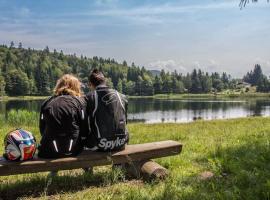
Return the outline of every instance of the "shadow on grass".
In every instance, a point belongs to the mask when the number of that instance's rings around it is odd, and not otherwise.
[[[70,175],[66,173],[63,175],[52,177],[48,176],[44,176],[40,174],[34,174],[28,175],[22,180],[16,182],[1,184],[0,191],[0,200],[5,199],[16,199],[26,197],[35,197],[48,196],[61,193],[70,192],[70,193],[75,192],[91,187],[102,187],[111,185],[120,181],[124,181],[125,177],[123,172],[119,170],[115,169],[103,172],[93,173],[95,174],[87,173],[75,173],[71,171]]]

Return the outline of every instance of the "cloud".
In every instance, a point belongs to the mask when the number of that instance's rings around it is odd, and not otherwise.
[[[168,3],[155,6],[151,6],[147,5],[139,7],[127,8],[105,9],[93,11],[94,12],[80,13],[83,15],[87,15],[108,16],[149,16],[167,14],[173,14],[191,12],[206,11],[220,9],[237,8],[237,3],[233,2],[227,2],[219,3],[215,2],[215,3],[208,4],[194,5],[190,5],[186,6],[174,4],[168,4]]]
[[[231,1],[219,3],[218,2],[201,4],[197,5],[196,4],[190,5],[184,5],[172,3],[165,3],[157,5],[147,5],[132,7],[125,7],[121,6],[120,1],[116,0],[97,0],[96,3],[97,7],[94,9],[90,9],[86,11],[67,13],[62,13],[55,17],[65,18],[78,17],[85,18],[89,20],[91,18],[97,20],[102,17],[109,18],[114,18],[121,19],[122,22],[126,22],[138,24],[157,24],[177,22],[181,21],[181,18],[175,17],[175,15],[186,13],[190,13],[193,14],[197,12],[201,12],[205,11],[208,12],[212,10],[238,8],[238,3]],[[111,19],[109,23],[112,23]]]
[[[181,73],[185,73],[187,71],[185,67],[183,66],[183,62],[178,62],[174,60],[162,60],[164,61],[159,60],[157,61],[156,61],[149,63],[147,68],[150,69],[155,70],[159,70],[164,69],[166,71],[172,72],[176,70]]]

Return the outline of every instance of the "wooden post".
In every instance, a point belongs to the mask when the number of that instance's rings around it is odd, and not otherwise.
[[[168,172],[167,169],[166,169],[157,163],[153,161],[149,160],[151,161],[146,161],[141,167],[141,172],[146,175],[149,176],[150,179],[164,179],[168,176]]]
[[[148,179],[164,179],[168,176],[168,172],[167,169],[166,169],[157,163],[151,160],[144,160],[146,161],[134,162],[125,165],[126,170],[128,174],[129,175],[136,178],[140,178],[142,177]]]

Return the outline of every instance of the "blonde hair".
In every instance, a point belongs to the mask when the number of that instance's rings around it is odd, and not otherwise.
[[[66,94],[74,96],[80,96],[82,95],[81,88],[81,83],[78,78],[70,74],[65,74],[59,79],[58,80],[54,89],[54,94],[57,95],[62,95]]]

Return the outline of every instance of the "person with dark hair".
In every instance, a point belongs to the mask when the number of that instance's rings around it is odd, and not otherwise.
[[[89,126],[89,132],[86,143],[86,147],[91,150],[106,151],[121,150],[125,148],[125,145],[128,141],[129,137],[126,125],[127,123],[127,107],[128,103],[127,99],[124,95],[113,89],[110,89],[106,84],[106,79],[102,72],[96,69],[94,69],[90,74],[88,78],[91,91],[90,93],[86,95],[87,107],[88,120]]]

